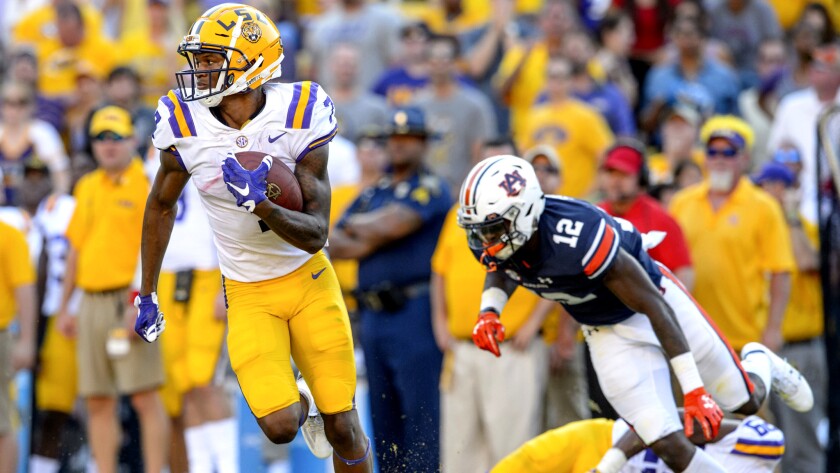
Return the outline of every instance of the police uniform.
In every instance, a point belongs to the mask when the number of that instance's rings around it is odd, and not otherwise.
[[[532,238],[539,238],[539,249],[533,254],[521,249],[496,267],[501,274],[545,298],[561,303],[568,313],[581,324],[599,381],[608,400],[648,444],[682,428],[671,390],[668,362],[647,316],[630,309],[603,284],[603,277],[615,261],[620,248],[634,258],[674,311],[694,357],[705,386],[724,410],[735,410],[749,400],[753,386],[730,347],[675,277],[646,254],[640,233],[628,221],[611,217],[600,209],[584,201],[558,196],[547,196],[544,211],[539,222],[539,230]]]
[[[442,355],[435,344],[431,326],[429,288],[431,261],[438,236],[451,203],[449,189],[441,178],[422,169],[406,180],[396,183],[388,174],[375,186],[365,189],[351,205],[337,227],[342,227],[346,218],[354,214],[370,212],[392,204],[405,206],[420,216],[423,222],[418,231],[382,247],[359,261],[357,295],[361,319],[361,341],[364,351],[370,390],[373,424],[380,465],[384,471],[393,471],[401,465],[409,465],[421,471],[430,471],[438,468],[439,383]]]
[[[231,362],[243,393],[254,415],[259,418],[299,402],[299,393],[289,359],[290,354],[310,386],[317,406],[322,413],[331,414],[352,410],[356,384],[354,357],[349,321],[335,273],[323,252],[312,255],[290,244],[273,232],[255,215],[239,207],[222,179],[221,164],[230,152],[259,151],[270,154],[292,170],[310,151],[327,144],[337,132],[332,101],[319,85],[313,82],[265,84],[262,88],[266,96],[265,108],[239,129],[231,128],[215,118],[209,108],[195,101],[183,101],[179,92],[172,91],[160,99],[155,116],[157,124],[153,137],[154,147],[172,152],[192,178],[214,234],[228,307],[228,349]]]

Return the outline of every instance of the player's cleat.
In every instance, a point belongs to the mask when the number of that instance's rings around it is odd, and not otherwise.
[[[309,406],[309,410],[306,421],[301,427],[302,434],[305,441],[311,452],[317,457],[323,459],[329,458],[333,454],[333,449],[326,436],[325,432],[323,419],[314,401],[314,398],[308,386],[302,376],[299,374],[296,382],[301,395],[307,399]]]
[[[743,347],[741,354],[743,360],[749,353],[758,351],[767,355],[771,362],[772,380],[772,390],[792,409],[799,412],[806,412],[812,409],[814,401],[812,391],[807,381],[798,370],[760,343],[750,342]]]

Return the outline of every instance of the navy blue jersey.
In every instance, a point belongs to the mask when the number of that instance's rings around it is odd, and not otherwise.
[[[637,260],[655,285],[659,287],[662,275],[656,264],[643,249],[641,235],[629,222],[611,217],[599,208],[584,201],[560,196],[547,196],[545,209],[539,221],[538,232],[533,236],[539,239],[539,249],[535,252],[518,251],[506,261],[499,263],[497,269],[503,275],[544,298],[558,302],[580,323],[590,325],[615,324],[630,317],[634,312],[622,303],[603,283],[603,276],[615,261],[619,247]]]

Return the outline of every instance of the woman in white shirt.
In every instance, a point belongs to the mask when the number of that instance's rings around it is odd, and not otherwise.
[[[53,127],[44,121],[34,118],[35,106],[35,97],[34,90],[26,84],[18,82],[7,82],[2,87],[0,94],[1,105],[0,110],[0,168],[4,173],[5,195],[5,205],[19,205],[18,189],[24,184],[24,169],[27,164],[37,164],[38,160],[48,169],[52,182],[53,192],[69,192],[69,161],[64,146],[59,135]]]

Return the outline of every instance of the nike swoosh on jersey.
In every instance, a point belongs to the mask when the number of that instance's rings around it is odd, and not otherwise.
[[[323,268],[317,272],[310,273],[313,280],[316,279],[324,272],[326,268]]]
[[[281,134],[275,137],[273,137],[269,136],[268,139],[269,143],[273,143],[286,134],[288,132],[282,132]]]
[[[249,188],[249,184],[246,183],[245,187],[243,188],[238,187],[231,183],[228,183],[228,187],[229,186],[243,196],[248,196],[249,194],[250,189]]]

